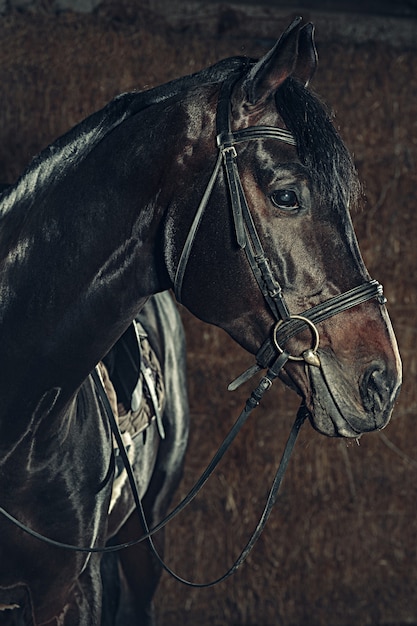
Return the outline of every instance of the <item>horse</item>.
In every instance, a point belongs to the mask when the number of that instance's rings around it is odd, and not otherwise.
[[[36,157],[15,184],[2,192],[0,210],[2,373],[0,380],[0,624],[95,626],[100,623],[153,624],[151,600],[160,573],[144,543],[120,552],[115,560],[102,558],[100,551],[73,551],[42,543],[5,516],[4,512],[44,537],[82,548],[128,542],[142,534],[132,495],[122,485],[118,498],[112,499],[117,456],[105,409],[91,377],[100,362],[112,370],[112,352],[137,319],[155,343],[167,387],[165,411],[133,440],[134,470],[151,527],[163,516],[179,477],[186,445],[188,416],[180,323],[168,290],[195,316],[224,330],[255,358],[255,365],[234,386],[261,369],[267,370],[260,384],[266,390],[277,376],[297,392],[313,427],[323,435],[356,439],[388,424],[401,383],[401,360],[380,284],[368,275],[349,216],[360,195],[357,173],[348,151],[335,129],[328,110],[309,88],[317,63],[313,26],[297,17],[263,58],[232,57],[201,71],[147,91],[122,94],[68,132]],[[109,580],[120,602],[112,605]]]

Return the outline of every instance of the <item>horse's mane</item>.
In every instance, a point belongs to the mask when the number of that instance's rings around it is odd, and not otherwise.
[[[277,92],[275,98],[277,108],[287,127],[295,137],[299,158],[311,174],[313,185],[323,198],[334,205],[353,206],[357,203],[360,193],[360,186],[356,170],[350,154],[332,123],[330,113],[327,108],[318,97],[308,90],[296,79],[288,78]]]

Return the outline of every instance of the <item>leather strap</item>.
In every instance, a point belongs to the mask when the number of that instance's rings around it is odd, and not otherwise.
[[[260,381],[248,399],[243,410],[206,469],[184,499],[161,521],[154,528],[150,529],[147,524],[134,474],[121,434],[99,374],[96,368],[91,374],[117,444],[126,470],[137,510],[144,532],[143,536],[125,543],[100,547],[92,546],[80,546],[58,541],[41,534],[21,522],[0,505],[0,513],[11,522],[27,534],[49,545],[71,551],[87,553],[106,553],[119,551],[148,540],[152,550],[164,569],[178,581],[193,587],[210,587],[229,577],[246,559],[266,524],[270,514],[302,424],[308,414],[303,404],[298,412],[289,437],[260,520],[252,536],[236,561],[223,576],[207,583],[194,583],[181,578],[171,570],[163,561],[157,552],[151,538],[153,534],[160,530],[186,507],[197,495],[210,477],[244,425],[252,412],[259,404],[264,394],[270,387],[289,357],[284,351],[275,361]]]
[[[206,207],[209,200],[222,163],[222,154],[219,152],[214,168],[193,221],[185,242],[178,264],[174,281],[174,289],[177,300],[181,303],[181,295],[185,272],[187,267],[191,251],[196,235],[198,229]]]

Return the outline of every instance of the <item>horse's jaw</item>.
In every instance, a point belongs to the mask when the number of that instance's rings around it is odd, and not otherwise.
[[[358,438],[365,433],[383,429],[389,422],[393,409],[394,403],[400,389],[400,384],[396,381],[394,376],[385,371],[380,364],[371,364],[358,376],[348,377],[326,351],[320,351],[320,367],[309,366],[310,392],[310,398],[307,404],[310,414],[310,420],[314,428],[322,434],[333,437]]]

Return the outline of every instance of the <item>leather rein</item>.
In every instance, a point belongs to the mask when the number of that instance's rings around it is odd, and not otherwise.
[[[251,394],[238,418],[207,467],[185,498],[160,522],[150,530],[142,506],[136,481],[117,423],[97,370],[91,373],[118,446],[128,477],[136,508],[144,533],[140,538],[121,544],[99,547],[95,546],[83,547],[54,540],[41,534],[25,525],[0,506],[0,513],[23,531],[47,544],[73,551],[89,553],[102,553],[118,551],[148,540],[152,551],[164,569],[178,581],[193,587],[210,587],[226,579],[234,573],[246,559],[265,526],[274,505],[300,429],[309,413],[303,403],[298,412],[290,433],[260,519],[251,537],[235,562],[224,575],[207,583],[196,583],[185,580],[173,572],[163,561],[157,552],[151,536],[159,531],[193,500],[207,481],[247,420],[288,360],[304,361],[307,365],[321,367],[317,351],[319,344],[319,333],[315,325],[332,316],[374,298],[381,304],[385,303],[382,286],[375,280],[368,281],[311,308],[301,314],[291,315],[287,305],[280,285],[273,273],[258,234],[247,202],[238,171],[236,144],[259,139],[276,139],[296,147],[294,136],[287,130],[266,126],[253,126],[232,133],[230,117],[230,96],[235,80],[224,82],[220,92],[217,111],[217,140],[218,154],[215,166],[187,236],[177,268],[174,285],[177,300],[181,301],[182,286],[195,237],[223,163],[230,197],[237,245],[245,251],[251,269],[276,321],[271,334],[262,345],[256,355],[256,363],[229,385],[230,390],[235,389],[261,370],[267,370]],[[312,346],[299,355],[292,355],[284,349],[285,343],[305,328],[309,328],[312,335]]]

